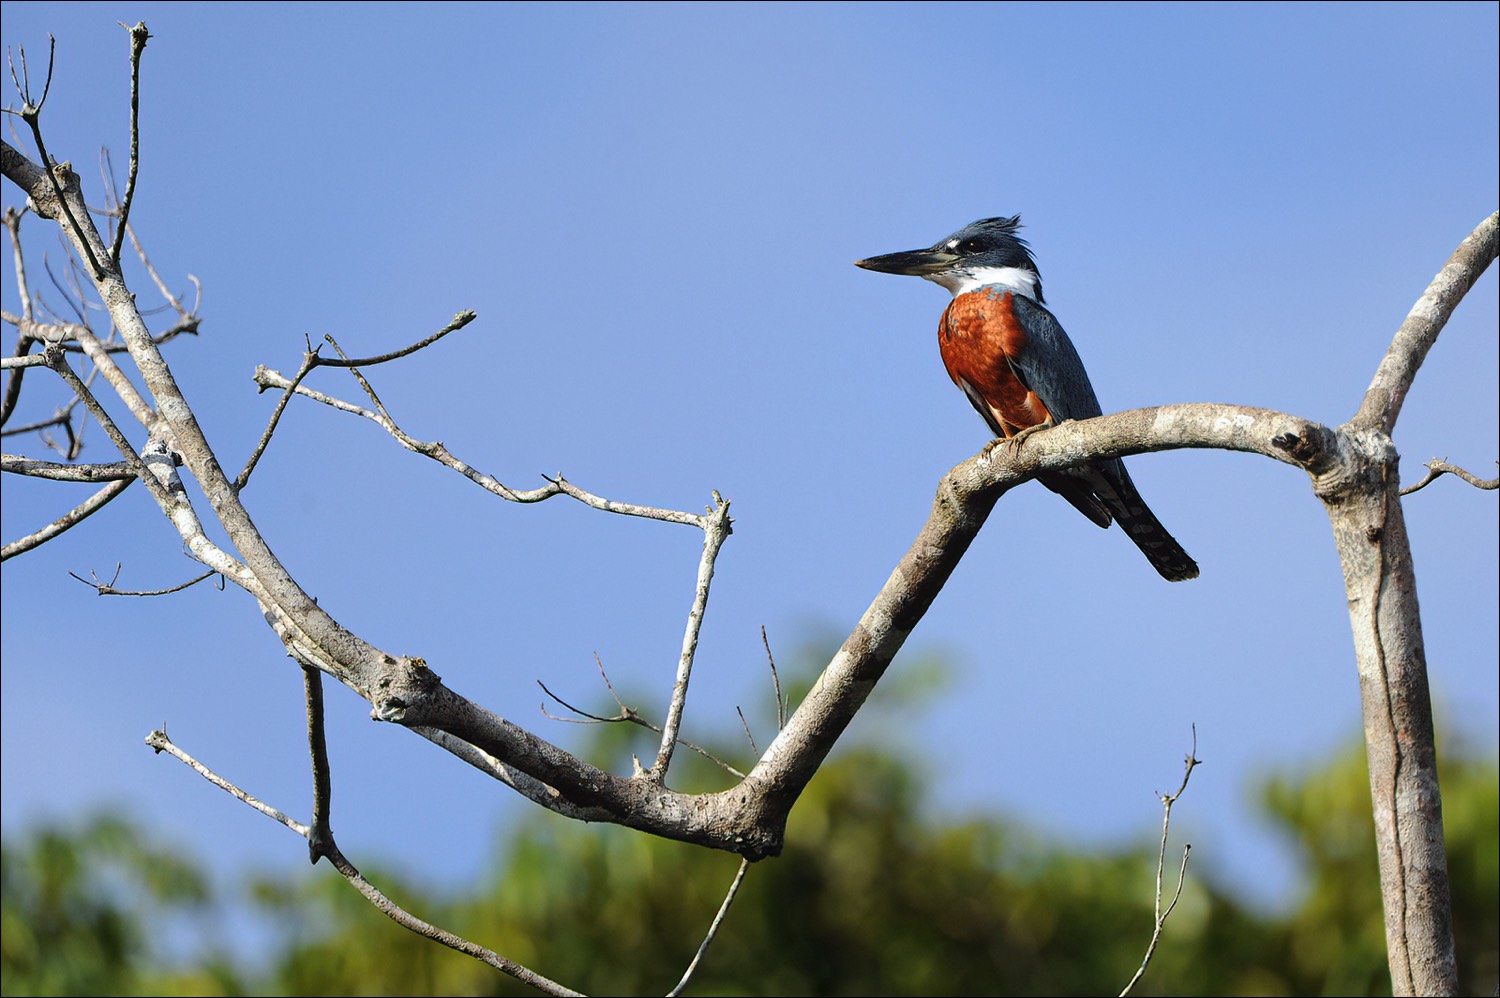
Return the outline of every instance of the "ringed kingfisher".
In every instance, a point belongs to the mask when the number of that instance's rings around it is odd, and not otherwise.
[[[1052,313],[1045,307],[1039,272],[1027,243],[1017,236],[1021,216],[981,219],[943,238],[930,248],[886,254],[856,261],[856,266],[878,272],[922,277],[946,288],[953,296],[937,327],[940,351],[948,373],[998,438],[1014,439],[1063,421],[1100,416],[1102,410],[1077,351]],[[1101,459],[1067,471],[1044,473],[1036,477],[1103,529],[1115,519],[1163,578],[1176,582],[1198,577],[1198,566],[1145,505],[1120,459]]]

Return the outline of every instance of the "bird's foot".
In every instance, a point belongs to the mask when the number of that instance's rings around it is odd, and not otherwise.
[[[1056,423],[1050,418],[1044,422],[1023,428],[1012,436],[994,439],[990,444],[988,448],[992,453],[994,449],[1003,447],[1009,459],[1014,460],[1019,457],[1021,447],[1026,438],[1036,432],[1054,427]]]

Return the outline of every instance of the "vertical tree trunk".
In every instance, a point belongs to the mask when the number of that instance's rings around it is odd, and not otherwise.
[[[1342,564],[1358,669],[1392,986],[1395,995],[1451,995],[1457,991],[1457,975],[1430,697],[1413,565],[1399,496],[1398,459],[1390,438],[1379,431],[1345,428],[1339,433],[1343,453],[1334,470],[1318,479],[1317,492],[1325,504]]]

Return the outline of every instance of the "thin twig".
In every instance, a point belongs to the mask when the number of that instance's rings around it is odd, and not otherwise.
[[[736,874],[719,909],[698,949],[679,982],[668,994],[668,998],[674,998],[681,995],[696,971],[725,918],[750,866],[750,861],[742,859]]]
[[[0,437],[10,437],[29,433],[35,431],[42,431],[42,441],[43,445],[62,454],[69,461],[75,460],[81,448],[72,425],[72,408],[79,401],[75,398],[50,418],[10,429],[0,431]],[[61,427],[69,438],[69,448],[59,448],[45,430],[53,426]]]
[[[221,573],[211,570],[179,585],[165,589],[146,591],[123,590],[116,588],[114,584],[118,578],[120,567],[118,564],[115,576],[110,583],[102,583],[92,571],[95,581],[89,582],[70,570],[68,574],[80,582],[93,588],[101,596],[112,595],[116,596],[149,597],[173,594],[184,590],[216,575],[220,576],[218,587],[222,592],[224,585],[224,580]]]
[[[64,349],[73,353],[84,352],[82,346],[67,341],[78,338],[73,334],[79,323],[65,321],[54,323],[45,323],[13,316],[5,312],[3,320],[19,327],[24,343],[43,341],[57,341],[62,343]],[[180,335],[197,335],[202,319],[191,316],[180,320],[162,332],[151,336],[151,342],[159,347]],[[127,345],[112,339],[101,341],[102,350],[110,354],[127,353],[129,349]]]
[[[1166,921],[1176,906],[1183,890],[1191,844],[1185,845],[1175,890],[1169,904],[1163,909],[1163,883],[1166,851],[1172,806],[1182,795],[1187,787],[1193,769],[1202,763],[1196,756],[1196,724],[1193,728],[1193,750],[1185,757],[1185,768],[1183,780],[1175,794],[1161,796],[1164,812],[1163,823],[1156,874],[1155,911],[1155,925],[1145,956],[1132,978],[1120,994],[1122,998],[1129,994],[1144,973],[1156,950],[1161,938]]]
[[[190,316],[176,322],[165,330],[150,337],[150,341],[155,345],[160,346],[181,335],[197,335],[202,321],[200,317]],[[102,341],[104,351],[113,354],[130,352],[128,345],[120,342]],[[80,352],[83,347],[64,343],[64,349],[73,352]],[[162,311],[160,307],[152,311]]]
[[[127,479],[111,481],[87,500],[42,529],[0,547],[0,562],[37,547],[69,529],[99,510],[127,489],[136,480],[134,476]]]
[[[72,172],[67,163],[54,163],[46,150],[39,122],[40,112],[50,86],[55,54],[55,37],[50,35],[48,81],[41,100],[32,105],[28,94],[22,93],[24,105],[19,114],[29,126],[40,157],[42,169],[49,180],[55,197],[89,259],[95,279],[102,278],[105,272],[95,254],[86,232],[75,217],[70,204],[57,177],[59,171]],[[24,67],[24,49],[22,54]]]
[[[196,317],[202,302],[202,288],[197,278],[189,273],[186,278],[193,283],[196,289],[195,300],[192,309],[185,309],[178,298],[172,294],[150,261],[135,233],[133,226],[125,225],[124,227],[140,260],[163,296],[184,320],[192,320],[192,330],[195,334],[199,320]]]
[[[608,512],[693,526],[704,529],[706,516],[685,512],[620,502],[595,495],[558,476],[543,478],[548,484],[541,488],[523,491],[514,490],[456,457],[440,442],[423,442],[409,436],[389,417],[293,382],[281,374],[259,366],[253,378],[261,388],[293,388],[295,393],[342,411],[368,419],[385,429],[406,449],[424,456],[457,472],[485,490],[506,500],[526,504],[544,501],[558,495],[565,495],[593,508]]]
[[[21,333],[18,337],[14,355],[0,358],[0,368],[10,372],[7,376],[3,399],[0,403],[0,427],[8,422],[17,407],[26,367],[39,366],[39,362],[27,360],[33,340]]]
[[[420,350],[438,341],[450,333],[463,328],[477,318],[477,313],[471,310],[464,310],[457,313],[447,325],[429,336],[408,346],[388,353],[365,358],[346,358],[340,350],[340,359],[320,358],[316,366],[343,367],[372,366],[403,357]],[[333,343],[332,337],[328,337],[329,342]]]
[[[403,928],[462,953],[510,976],[546,994],[571,998],[582,998],[582,994],[541,975],[519,963],[415,916],[393,902],[360,874],[341,852],[335,843],[328,843],[328,857],[338,872],[376,908]]]
[[[24,258],[19,233],[19,228],[22,212],[8,206],[3,213],[3,221],[11,242],[17,283],[16,289],[22,308],[20,319],[29,320],[33,315],[33,304],[27,280]],[[0,406],[0,426],[8,421],[18,402],[24,371],[17,369],[8,376],[3,402]],[[19,337],[15,351],[17,358],[26,355],[30,350],[33,341],[23,333]],[[6,364],[7,368],[21,365]],[[11,321],[8,315],[6,321]]]
[[[79,325],[86,325],[85,304],[81,300],[75,304],[75,296],[81,297],[77,283],[70,272],[66,281],[58,277],[51,267],[50,258],[44,253],[43,258],[43,267],[52,285],[60,294],[72,313],[74,322]],[[58,240],[62,244],[70,270],[76,267],[76,261],[62,233],[58,233]],[[70,324],[43,301],[43,307],[63,324]]]
[[[325,334],[324,338],[326,342],[330,344],[339,355],[343,367],[347,368],[366,393],[376,407],[376,411],[388,422],[394,426],[394,422],[372,386],[356,365],[358,361],[351,361],[347,356],[333,336]]]
[[[24,46],[19,48],[22,66],[21,79],[17,78],[15,70],[14,61],[9,59],[9,52],[7,52],[12,81],[22,98],[25,105],[32,106],[29,88],[29,73]],[[49,33],[49,55],[47,79],[42,96],[35,104],[35,110],[39,111],[44,104],[50,89],[54,67],[55,43],[55,37]]]
[[[17,283],[16,289],[22,308],[22,317],[31,318],[33,314],[33,305],[28,283],[19,233],[20,220],[25,213],[12,207],[6,207],[3,216],[3,221],[11,240]]]
[[[543,715],[549,719],[564,723],[633,723],[659,734],[664,730],[642,716],[633,708],[626,705],[615,695],[620,712],[617,716],[605,717],[587,712],[569,703],[554,693],[542,681],[536,680],[539,686],[547,696],[566,709],[579,716],[571,718],[551,714],[543,703],[541,708]],[[721,759],[703,747],[680,737],[677,743],[718,766],[738,779],[744,779],[745,773]],[[614,693],[612,685],[609,690]]]
[[[37,431],[44,430],[49,427],[67,425],[70,419],[69,411],[77,400],[76,399],[63,410],[59,410],[58,414],[47,419],[4,430],[0,436],[15,436]],[[34,366],[50,366],[50,362],[43,355],[32,355],[41,358],[40,363]]]
[[[541,489],[516,491],[457,458],[440,442],[421,442],[401,430],[366,380],[355,370],[355,375],[377,408],[372,411],[299,384],[305,372],[292,379],[261,366],[255,372],[255,380],[262,390],[279,388],[314,399],[339,410],[364,417],[381,426],[405,448],[428,457],[461,474],[488,491],[508,500],[523,503],[540,502],[560,493],[602,511],[692,525],[704,530],[707,518],[679,511],[617,502],[595,495],[572,484],[559,475],[553,478],[543,477],[549,484]],[[381,363],[410,354],[469,324],[476,316],[471,310],[456,314],[450,323],[435,333],[405,348],[369,358],[348,358],[330,335],[324,337],[341,354],[338,361],[314,355],[310,367],[336,366],[353,368]],[[309,363],[305,354],[304,365]]]
[[[252,473],[270,442],[271,438],[292,395],[303,380],[316,365],[316,352],[310,348],[304,355],[304,359],[296,375],[283,392],[276,405],[265,429],[255,448],[233,484],[236,492],[242,491],[246,486]]]
[[[116,233],[116,221],[119,215],[120,196],[118,190],[118,185],[113,171],[112,158],[107,146],[100,146],[100,170],[103,194],[105,199],[105,207],[102,211],[97,209],[89,209],[94,214],[107,218],[109,240],[113,243]],[[120,263],[116,260],[117,269]]]
[[[779,680],[779,676],[769,644],[766,627],[761,625],[761,634],[773,683],[777,712],[777,728],[778,732],[785,726],[787,703]]]
[[[1484,480],[1457,466],[1449,464],[1444,460],[1434,459],[1424,464],[1428,470],[1426,476],[1417,483],[1401,489],[1399,494],[1404,496],[1417,492],[1444,474],[1451,474],[1477,488],[1484,490],[1495,490],[1500,487],[1500,477]]]
[[[119,207],[118,224],[110,251],[110,258],[115,268],[119,269],[125,229],[135,193],[139,167],[139,88],[141,55],[150,36],[144,22],[139,22],[133,27],[127,27],[131,40],[130,158],[126,190]]]
[[[753,755],[758,758],[760,753],[751,729],[742,709],[737,705],[735,709],[738,716],[741,722],[742,728],[747,738]]]
[[[588,723],[592,722],[607,723],[612,723],[631,720],[627,715],[635,712],[622,706],[622,714],[612,717],[605,717],[590,713],[566,701],[549,689],[539,678],[536,682],[546,695],[558,704],[578,716],[574,718],[567,718],[554,715],[547,711],[544,703],[541,708],[543,715],[552,720],[569,723]]]
[[[393,902],[365,879],[340,851],[330,835],[322,852],[343,877],[379,910],[404,928],[470,956],[547,994],[572,997],[580,994],[534,972],[522,965],[412,915]],[[159,753],[166,751],[193,769],[210,782],[305,838],[311,838],[312,829],[258,799],[221,777],[170,741],[163,729],[149,734],[145,743]]]
[[[70,367],[61,349],[50,343],[45,354],[49,362],[48,366],[61,377],[83,403],[87,410],[101,426],[119,451],[130,469],[138,478],[143,468],[140,456],[100,404],[89,389]]]
[[[663,783],[677,742],[700,631],[719,550],[732,532],[732,519],[729,515],[730,504],[716,490],[713,494],[714,505],[708,508],[703,523],[705,534],[703,550],[698,570],[694,596],[684,636],[678,668],[658,753],[649,775],[654,782]]]
[[[602,659],[596,651],[594,655],[596,666],[601,675],[602,679],[613,698],[622,711],[626,711],[628,709],[613,686],[602,663]]]
[[[146,744],[159,753],[166,752],[190,767],[211,783],[245,803],[302,836],[307,837],[308,827],[275,808],[267,804],[219,776],[210,769],[170,741],[164,727],[152,732],[146,738]]]

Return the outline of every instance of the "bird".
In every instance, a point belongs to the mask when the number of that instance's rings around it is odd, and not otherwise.
[[[1028,243],[1018,236],[1020,216],[979,219],[947,236],[929,248],[885,254],[856,261],[858,267],[875,272],[922,277],[947,289],[953,296],[937,327],[940,352],[949,375],[997,437],[1017,443],[1027,434],[1062,422],[1101,416],[1102,410],[1077,350],[1045,303],[1039,271]],[[1171,582],[1197,578],[1199,567],[1147,507],[1120,459],[1099,459],[1068,471],[1043,473],[1036,477],[1103,529],[1115,519],[1160,575]]]

